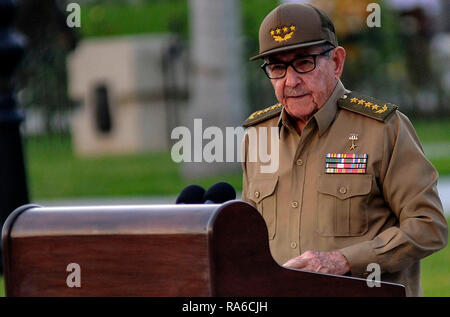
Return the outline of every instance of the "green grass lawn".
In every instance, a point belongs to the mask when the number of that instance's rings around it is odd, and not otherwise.
[[[425,296],[446,297],[450,297],[450,247],[448,246],[440,251],[422,260],[422,284],[424,295]],[[450,223],[450,218],[446,220]]]
[[[450,175],[450,157],[443,157],[441,158],[432,158],[431,161],[435,167],[438,171],[440,176],[446,176]],[[450,142],[449,145],[450,147]]]
[[[436,168],[441,176],[446,175],[450,175],[450,118],[445,118],[437,120],[411,120],[421,141],[424,146],[425,152],[428,156],[433,164]]]
[[[411,120],[422,143],[426,144],[429,143],[439,143],[446,142],[450,143],[450,118],[444,118],[440,119],[435,119],[431,120],[417,119],[418,120],[413,119]]]
[[[28,138],[25,142],[25,147],[27,159],[27,168],[29,187],[32,199],[46,199],[74,197],[107,197],[130,196],[167,195],[177,195],[187,184],[196,183],[206,188],[219,181],[227,181],[239,191],[242,187],[241,180],[241,173],[238,169],[237,173],[192,180],[187,180],[182,178],[179,171],[179,164],[173,162],[169,153],[144,154],[124,156],[80,159],[73,154],[70,137],[66,136],[50,136]]]
[[[170,31],[176,31],[186,36],[188,29],[188,5],[187,0],[172,0],[170,1],[146,1],[138,4],[120,3],[119,2],[85,3],[81,5],[81,19],[84,26],[80,29],[82,37],[114,36],[126,34],[155,33],[164,33]]]

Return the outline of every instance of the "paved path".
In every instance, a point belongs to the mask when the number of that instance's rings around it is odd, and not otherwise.
[[[450,177],[442,177],[438,182],[438,190],[444,209],[445,212],[447,216],[450,216]]]
[[[154,204],[171,204],[175,202],[177,196],[150,196],[146,197],[123,197],[111,198],[79,198],[73,199],[51,200],[40,200],[33,202],[43,206],[85,206],[89,205],[93,206],[98,205],[131,205]],[[450,177],[440,178],[438,185],[438,189],[445,212],[447,216],[450,216]],[[238,197],[241,197],[239,192]]]
[[[450,157],[450,142],[438,142],[434,143],[427,143],[423,144],[424,151],[426,155],[429,159]]]

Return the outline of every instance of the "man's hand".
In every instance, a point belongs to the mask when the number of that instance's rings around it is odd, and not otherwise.
[[[338,251],[325,252],[317,251],[306,251],[301,255],[286,262],[283,266],[289,268],[300,269],[315,272],[334,274],[342,275],[350,271],[350,267],[348,262],[346,258]]]

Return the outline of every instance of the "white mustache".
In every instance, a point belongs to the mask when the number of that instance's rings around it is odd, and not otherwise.
[[[286,87],[284,90],[284,96],[287,97],[295,97],[305,95],[310,93],[310,92],[300,88],[292,88]]]

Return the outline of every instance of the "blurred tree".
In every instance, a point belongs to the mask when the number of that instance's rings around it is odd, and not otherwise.
[[[335,1],[313,0],[313,4],[325,11],[334,22],[339,43],[347,49],[347,57],[343,75],[344,84],[352,90],[358,90],[397,102],[403,101],[399,97],[403,89],[402,84],[406,79],[404,59],[405,53],[399,39],[399,25],[396,17],[381,1],[365,0],[358,1],[350,0]],[[367,12],[368,5],[374,2],[380,4],[381,12],[381,27],[368,27],[366,20],[371,12]]]
[[[20,0],[16,23],[16,27],[24,33],[29,39],[29,49],[20,68],[17,73],[16,80],[19,86],[23,88],[21,96],[22,105],[27,108],[36,107],[44,112],[46,130],[50,132],[55,128],[52,122],[58,112],[70,109],[73,105],[67,96],[66,55],[76,46],[77,38],[75,31],[66,25],[65,2],[53,0]]]
[[[260,60],[249,62],[249,57],[256,55],[259,51],[259,28],[261,23],[265,16],[279,4],[279,0],[242,0],[241,7],[243,18],[243,35],[245,44],[244,47],[244,63],[246,70],[246,85],[248,104],[247,114],[268,106],[277,102],[270,82],[259,66],[263,63]]]
[[[432,70],[429,41],[434,33],[433,26],[430,16],[426,15],[423,9],[418,7],[405,11],[394,10],[387,0],[382,1],[364,0],[359,1],[351,0],[330,1],[326,0],[313,0],[312,3],[329,14],[335,25],[340,44],[346,48],[348,54],[343,76],[344,83],[351,89],[363,91],[391,101],[398,104],[404,112],[411,116],[438,115],[445,115],[450,110],[444,108],[442,102],[439,106],[439,93],[441,85],[439,78]],[[381,10],[381,27],[368,27],[366,20],[369,13],[367,9],[368,5],[374,2],[379,3]]]

